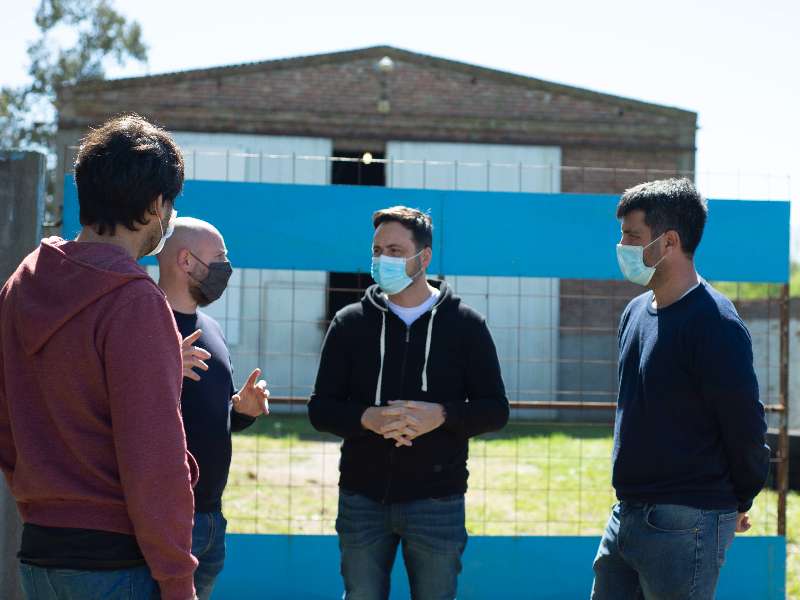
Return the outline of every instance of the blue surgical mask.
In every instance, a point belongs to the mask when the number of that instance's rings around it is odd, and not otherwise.
[[[397,294],[405,290],[422,271],[421,268],[413,277],[409,277],[406,273],[406,265],[407,261],[419,257],[422,251],[413,256],[408,258],[400,257],[378,256],[372,257],[371,276],[383,291],[390,296]]]
[[[663,255],[653,266],[647,266],[644,261],[644,250],[659,240],[663,234],[645,246],[628,245],[618,244],[616,248],[618,262],[621,272],[627,280],[642,286],[647,286],[651,280],[656,270],[657,265],[667,256]]]

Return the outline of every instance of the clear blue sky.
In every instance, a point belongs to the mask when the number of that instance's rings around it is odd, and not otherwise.
[[[699,182],[710,196],[732,195],[786,197],[788,175],[795,207],[800,207],[800,42],[800,1],[774,0],[759,3],[741,0],[673,0],[669,3],[638,0],[467,1],[343,2],[312,0],[301,2],[118,0],[114,4],[125,16],[140,21],[149,50],[149,65],[109,69],[110,76],[128,76],[308,54],[384,44],[619,95],[689,109],[699,113],[697,171],[729,175],[699,176]],[[4,7],[0,30],[0,84],[13,84],[25,81],[26,43],[37,35],[32,19],[38,0],[17,0]],[[795,254],[800,254],[800,236],[794,235]]]

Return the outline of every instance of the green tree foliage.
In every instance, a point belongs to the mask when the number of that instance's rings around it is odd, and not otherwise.
[[[130,59],[144,63],[147,59],[147,48],[142,39],[142,30],[137,22],[128,20],[113,8],[111,0],[42,0],[34,17],[40,36],[28,46],[30,81],[21,87],[0,87],[0,146],[42,150],[52,155],[56,128],[56,100],[59,87],[89,80],[99,80],[105,78],[105,67],[110,60],[124,66]]]

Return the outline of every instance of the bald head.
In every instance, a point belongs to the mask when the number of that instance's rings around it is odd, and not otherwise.
[[[179,217],[174,220],[174,231],[171,237],[167,240],[161,253],[157,256],[161,268],[168,266],[177,257],[181,250],[188,250],[196,255],[205,262],[215,259],[217,254],[221,252],[223,259],[226,251],[223,238],[219,231],[211,224],[205,221],[190,217]],[[204,249],[215,252],[206,261]]]
[[[226,260],[227,252],[222,235],[214,226],[205,221],[190,217],[177,217],[174,222],[174,231],[171,237],[167,240],[163,249],[157,256],[159,264],[159,283],[164,290],[182,289],[189,290],[208,275],[208,265]]]

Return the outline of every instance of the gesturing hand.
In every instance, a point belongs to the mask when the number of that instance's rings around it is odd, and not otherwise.
[[[238,393],[234,394],[232,398],[233,407],[236,412],[252,417],[257,417],[263,414],[268,416],[269,412],[268,401],[270,394],[267,388],[267,382],[263,380],[256,381],[261,373],[260,369],[256,367],[250,375],[247,381]]]
[[[202,329],[198,329],[182,340],[182,349],[183,376],[192,380],[197,381],[201,380],[200,374],[194,371],[195,367],[203,371],[207,371],[209,367],[204,361],[211,358],[211,354],[203,348],[192,346],[198,340],[202,333]]]

